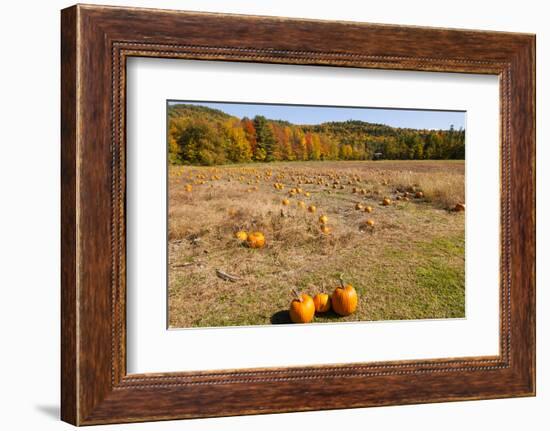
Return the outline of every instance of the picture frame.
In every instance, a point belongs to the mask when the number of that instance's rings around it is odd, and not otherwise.
[[[401,26],[85,5],[75,5],[61,12],[61,275],[61,419],[75,425],[84,425],[345,408],[528,396],[535,396],[535,35],[525,34]],[[501,207],[500,224],[500,353],[496,356],[285,367],[132,374],[126,372],[126,266],[126,60],[132,57],[343,67],[373,69],[486,74],[499,76],[500,96]]]

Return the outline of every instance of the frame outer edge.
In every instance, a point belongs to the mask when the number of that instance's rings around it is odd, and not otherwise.
[[[536,67],[535,35],[528,35],[514,54],[511,64],[513,105],[511,115],[512,154],[511,183],[512,191],[511,216],[509,222],[512,226],[511,275],[513,291],[512,312],[513,319],[512,328],[512,339],[515,344],[511,358],[517,385],[522,396],[536,396],[536,236],[536,172],[535,155],[536,147],[535,124],[535,103],[536,99],[535,80]]]
[[[61,339],[61,404],[60,412],[61,420],[74,425],[79,424],[78,355],[78,342],[77,253],[78,178],[77,167],[78,105],[78,15],[78,5],[61,10],[61,177]]]
[[[536,348],[536,268],[537,264],[536,257],[536,243],[537,239],[536,232],[536,149],[536,82],[536,35],[533,35],[530,46],[530,54],[532,61],[532,74],[531,78],[533,85],[533,92],[531,100],[533,112],[532,137],[533,153],[531,162],[532,168],[532,177],[534,182],[532,195],[533,207],[532,223],[533,221],[534,254],[532,274],[534,283],[532,297],[533,304],[532,331],[533,346],[532,369],[532,377],[533,381],[532,390],[532,395],[536,397],[537,387],[536,381],[537,379]]]
[[[532,182],[532,189],[529,198],[532,205],[530,222],[532,223],[530,234],[532,235],[533,241],[531,248],[530,276],[532,277],[529,295],[531,311],[529,322],[530,328],[530,337],[531,347],[530,352],[529,375],[530,379],[528,392],[530,396],[536,396],[536,392],[537,388],[536,383],[537,374],[536,369],[536,295],[536,243],[537,239],[536,234],[536,35],[532,35],[528,40],[527,56],[530,74],[526,77],[530,90],[529,98],[528,102],[531,108],[531,115],[528,119],[529,123],[527,126],[530,131],[529,140],[529,144],[531,148],[531,156],[529,161],[530,167],[530,173],[529,177]]]

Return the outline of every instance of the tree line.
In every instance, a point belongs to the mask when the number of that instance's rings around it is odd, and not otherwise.
[[[297,125],[284,121],[267,119],[259,115],[252,118],[236,118],[221,111],[198,105],[176,104],[168,107],[168,147],[170,164],[216,165],[230,163],[269,162],[276,161],[406,159],[465,159],[465,133],[463,129],[455,130],[452,125],[448,130],[423,130],[400,128],[354,120],[342,122],[329,122],[317,125]]]

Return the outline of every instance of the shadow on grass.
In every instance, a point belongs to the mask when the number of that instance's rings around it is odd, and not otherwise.
[[[272,315],[270,320],[272,324],[291,324],[290,316],[288,310],[280,310]]]
[[[328,321],[333,322],[340,321],[344,321],[342,316],[336,314],[331,308],[328,312],[316,314],[316,317],[320,323],[326,322]]]
[[[337,314],[332,310],[325,313],[315,314],[315,320],[311,323],[323,323],[332,322],[343,321],[343,318]],[[275,313],[271,316],[270,320],[272,324],[292,324],[288,310],[284,309],[286,310],[281,310]]]

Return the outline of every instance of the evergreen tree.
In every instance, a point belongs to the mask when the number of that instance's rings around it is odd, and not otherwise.
[[[268,162],[274,161],[274,154],[275,140],[272,129],[269,124],[266,118],[262,116],[256,116],[254,119],[254,127],[256,132],[257,148],[255,159],[260,161],[264,160]]]

